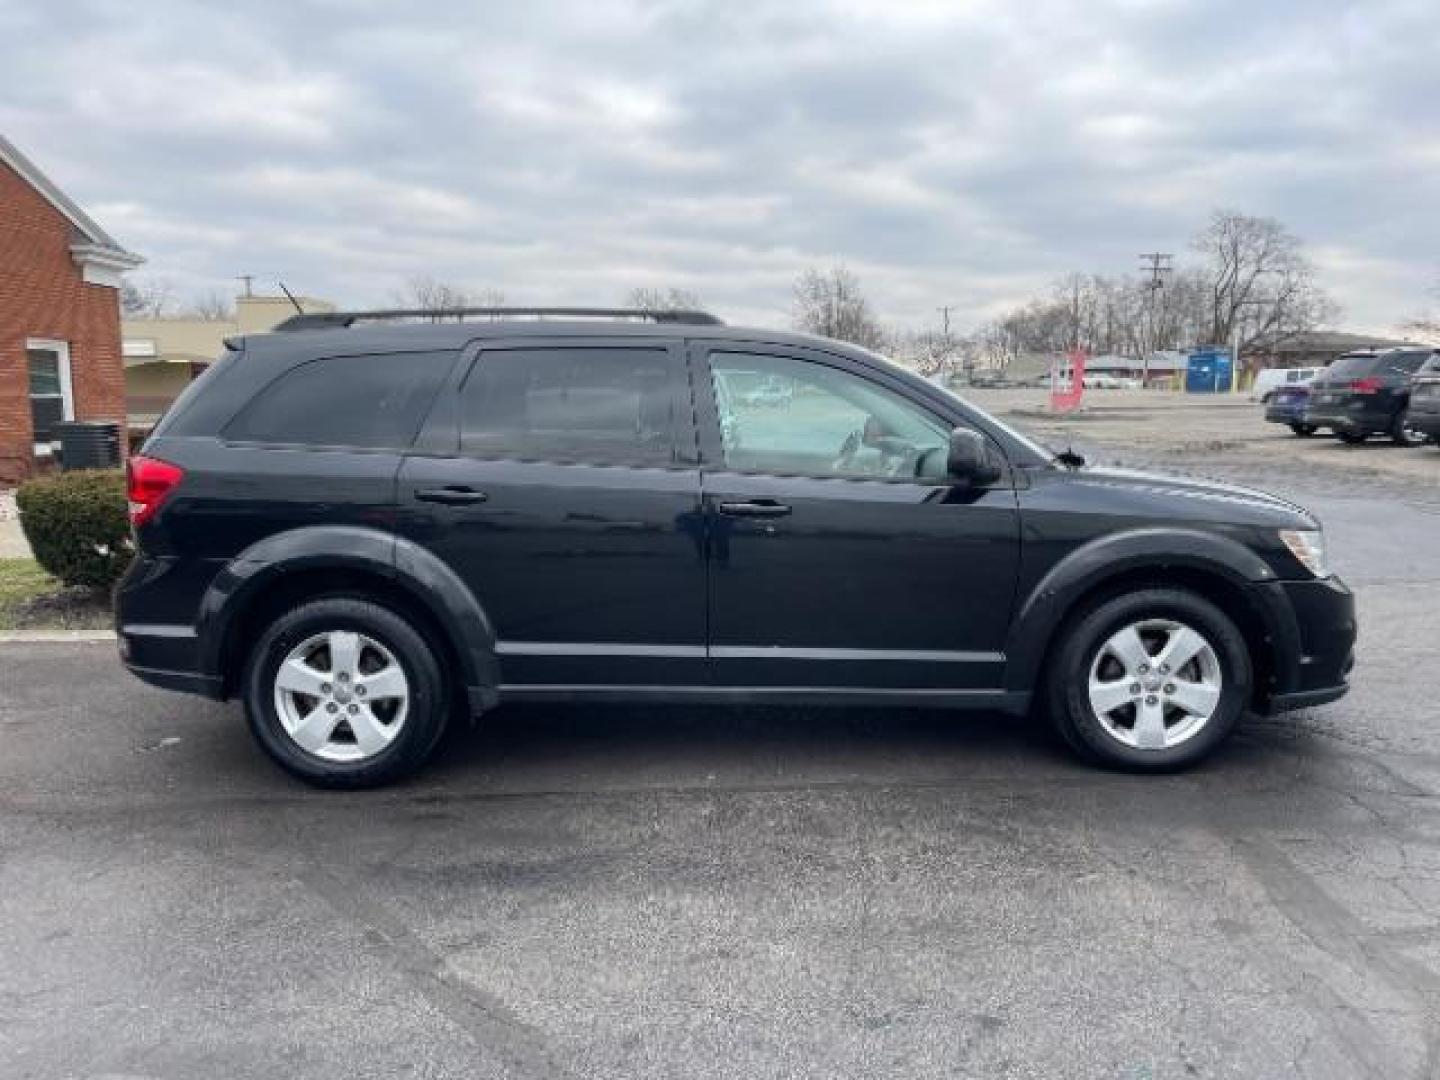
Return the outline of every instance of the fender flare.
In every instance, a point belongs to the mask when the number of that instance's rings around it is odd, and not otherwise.
[[[1168,570],[1198,571],[1223,580],[1244,596],[1274,647],[1276,681],[1285,686],[1293,681],[1300,640],[1298,624],[1282,588],[1272,587],[1277,575],[1263,559],[1235,539],[1210,532],[1178,527],[1153,527],[1108,534],[1082,545],[1056,563],[1022,601],[1007,638],[1006,689],[1034,689],[1044,657],[1057,630],[1081,596],[1104,583],[1138,570],[1155,571],[1160,578]]]
[[[359,570],[385,577],[426,610],[448,636],[456,652],[472,710],[493,706],[499,682],[493,625],[465,582],[442,560],[418,544],[378,529],[343,525],[303,527],[265,537],[236,556],[218,572],[202,598],[196,624],[201,671],[221,679],[226,669],[225,647],[236,619],[264,589],[291,574],[312,570],[333,569]]]

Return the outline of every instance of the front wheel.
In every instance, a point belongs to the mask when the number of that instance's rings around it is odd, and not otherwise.
[[[388,783],[417,769],[428,757],[443,731],[448,708],[445,682],[433,648],[408,621],[395,612],[364,599],[341,597],[309,601],[279,617],[265,630],[252,653],[244,682],[244,704],[252,733],[269,756],[290,773],[316,786],[337,788],[364,788]]]
[[[1306,423],[1296,422],[1289,424],[1290,428],[1295,435],[1301,437],[1310,437],[1314,435],[1318,429],[1316,425]]]
[[[1210,601],[1184,589],[1152,588],[1118,596],[1093,606],[1069,627],[1051,655],[1048,692],[1052,720],[1068,744],[1083,756],[1102,765],[1134,771],[1168,771],[1189,767],[1207,755],[1233,731],[1251,693],[1252,667],[1246,643],[1232,620]]]

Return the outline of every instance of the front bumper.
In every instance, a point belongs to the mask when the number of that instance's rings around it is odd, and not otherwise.
[[[1272,635],[1275,662],[1271,685],[1262,703],[1262,711],[1272,713],[1337,701],[1348,692],[1357,632],[1354,595],[1338,576],[1325,579],[1268,583],[1258,587],[1272,591],[1267,598],[1275,607],[1288,608],[1292,618],[1281,632]]]
[[[1406,415],[1406,423],[1408,427],[1424,433],[1433,441],[1440,441],[1440,404],[1430,408],[1417,408],[1413,403]]]
[[[1274,404],[1267,406],[1264,415],[1264,419],[1269,422],[1289,425],[1308,422],[1307,411],[1307,404],[1303,401],[1298,402]]]

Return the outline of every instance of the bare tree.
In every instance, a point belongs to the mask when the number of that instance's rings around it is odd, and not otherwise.
[[[134,280],[127,278],[122,281],[120,292],[120,302],[122,315],[127,318],[159,318],[168,313],[173,303],[174,291],[172,284],[163,278],[143,278]]]
[[[1054,282],[1047,295],[1018,306],[985,327],[979,337],[983,351],[1001,367],[1023,353],[1058,353],[1079,347],[1098,354],[1109,353],[1145,357],[1156,351],[1208,344],[1229,345],[1238,338],[1242,356],[1248,352],[1252,358],[1289,337],[1323,324],[1333,316],[1336,308],[1314,281],[1314,272],[1297,239],[1275,220],[1218,210],[1192,245],[1203,258],[1197,265],[1178,265],[1160,289],[1152,289],[1148,279],[1072,273]]]
[[[1193,240],[1191,247],[1201,255],[1208,292],[1208,344],[1227,344],[1237,339],[1241,354],[1258,345],[1272,345],[1317,326],[1335,315],[1336,307],[1315,281],[1314,266],[1303,253],[1300,240],[1274,218],[1250,216],[1231,210],[1216,210],[1209,223]]]
[[[234,305],[230,298],[223,293],[215,290],[196,295],[179,309],[180,317],[205,321],[219,322],[234,321]]]
[[[638,287],[633,289],[627,294],[625,306],[648,312],[698,311],[703,309],[702,301],[696,292],[673,287],[665,288]]]
[[[804,331],[848,342],[872,349],[881,349],[885,346],[886,335],[861,291],[858,278],[843,265],[836,265],[825,271],[808,269],[799,276],[794,285],[795,325]]]
[[[439,312],[467,307],[502,307],[506,301],[502,290],[491,288],[469,290],[462,286],[439,280],[429,275],[422,274],[409,277],[402,289],[396,291],[393,296],[397,306],[429,312]]]
[[[1440,315],[1431,310],[1406,321],[1402,326],[1405,331],[1426,337],[1440,343]],[[1440,282],[1437,282],[1430,290],[1431,296],[1440,301]]]

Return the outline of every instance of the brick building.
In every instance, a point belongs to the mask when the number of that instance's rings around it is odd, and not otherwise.
[[[125,420],[125,389],[119,317],[120,274],[143,261],[120,246],[11,144],[0,135],[0,485],[24,479],[50,451],[51,427],[63,419]]]

